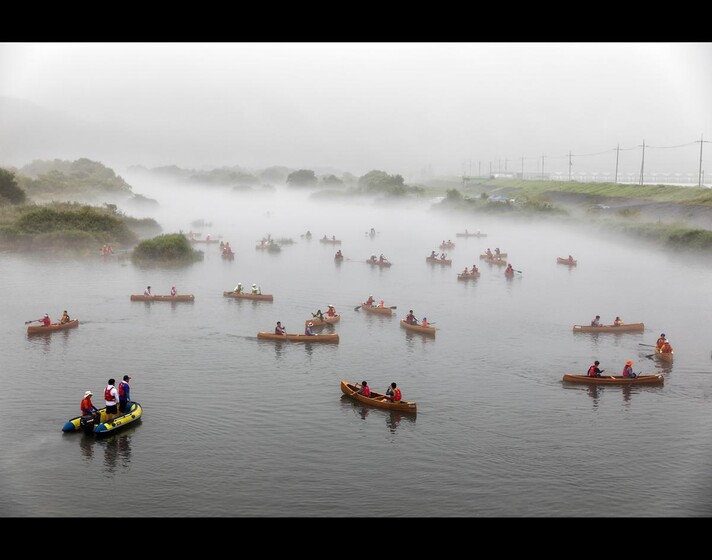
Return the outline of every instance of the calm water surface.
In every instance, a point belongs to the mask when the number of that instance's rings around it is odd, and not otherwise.
[[[705,516],[712,515],[712,344],[708,326],[712,303],[712,266],[707,262],[557,226],[427,213],[425,204],[402,209],[357,203],[347,206],[308,204],[306,195],[278,194],[252,198],[223,192],[194,199],[177,190],[155,216],[167,231],[188,230],[197,217],[214,222],[204,233],[224,236],[237,253],[234,262],[222,261],[217,246],[205,247],[205,260],[186,267],[144,269],[117,258],[72,260],[0,254],[4,318],[0,331],[2,393],[0,511],[2,516],[72,516],[103,510],[108,492],[117,508],[129,506],[147,516]],[[142,422],[106,439],[60,432],[64,422],[77,415],[84,390],[92,389],[98,407],[107,378],[132,375],[132,397],[145,407]],[[300,332],[309,313],[332,303],[343,316],[339,325],[326,328],[341,335],[338,346],[257,341],[256,334],[281,320],[290,332]],[[636,371],[665,374],[664,387],[590,387],[562,384],[564,372],[583,373],[595,358],[616,375],[630,358]],[[366,408],[341,395],[339,381],[367,381],[378,392],[396,380],[406,399],[418,401],[418,416]],[[572,325],[586,323],[597,313],[609,324],[618,314],[627,322],[646,322],[645,333],[574,335]],[[49,312],[54,321],[65,308],[81,322],[78,330],[28,337],[24,322]],[[129,294],[142,292],[147,284],[160,294],[172,287],[195,296],[195,303],[129,302]],[[478,254],[498,245],[519,272],[512,280],[479,260]],[[273,302],[236,301],[221,296],[239,281],[275,295]],[[663,369],[646,355],[662,331],[675,346],[675,364]],[[407,332],[397,322],[411,309],[440,328],[435,338]],[[452,268],[429,265],[424,258],[447,238],[456,242]],[[370,294],[398,308],[390,319],[353,310]],[[255,250],[255,242],[265,233],[296,240],[277,255]],[[479,281],[458,283],[455,274],[475,262],[483,270]],[[346,262],[334,264],[335,247],[317,241],[324,234],[341,239]],[[371,268],[364,259],[383,252],[394,264],[390,269]],[[487,239],[455,238],[465,228],[489,233]],[[575,269],[556,264],[557,257],[572,254],[580,261]],[[309,228],[315,236],[310,242],[299,237]],[[364,234],[373,226],[379,233],[373,240]],[[133,183],[144,194],[151,186]]]

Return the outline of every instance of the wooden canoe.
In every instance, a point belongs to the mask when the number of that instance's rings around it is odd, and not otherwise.
[[[464,238],[471,237],[487,237],[487,233],[474,233],[466,232],[464,233],[456,233],[456,237],[466,237]]]
[[[457,274],[458,280],[466,280],[475,279],[480,277],[480,272],[478,271],[478,272],[473,274],[471,273],[461,273]]]
[[[366,262],[374,266],[385,267],[390,267],[392,263],[388,261],[384,261],[382,262],[378,260],[374,261],[370,259],[369,258]]]
[[[609,376],[604,374],[600,377],[592,377],[585,374],[564,374],[563,381],[568,382],[588,384],[602,384],[623,385],[646,384],[664,384],[664,377],[660,374],[641,375],[634,378],[618,376]]]
[[[343,393],[359,402],[380,408],[397,411],[417,413],[417,402],[409,401],[391,402],[387,399],[385,394],[379,393],[371,390],[369,398],[358,393],[358,388],[354,385],[342,379],[340,386]]]
[[[644,323],[630,323],[617,326],[613,325],[592,326],[588,325],[573,325],[573,332],[599,333],[624,332],[635,332],[644,330]]]
[[[222,254],[222,258],[225,259],[230,260],[234,260],[235,256],[235,253],[233,252],[228,253],[224,252]]]
[[[334,259],[335,261],[340,262],[344,260],[343,254],[342,256],[335,255]]]
[[[340,316],[341,315],[337,314],[332,317],[325,315],[323,317],[323,321],[315,317],[305,321],[305,327],[309,322],[313,322],[313,328],[323,327],[328,324],[332,324],[336,323],[340,321]]]
[[[27,326],[27,334],[34,334],[50,332],[60,330],[64,330],[78,327],[79,322],[77,318],[66,323],[52,323],[47,326],[42,325],[34,326]]]
[[[451,249],[455,248],[455,243],[442,243],[444,244],[440,244],[439,247],[441,249]]]
[[[508,255],[508,253],[501,252],[499,255],[493,253],[491,258],[495,259],[498,258],[506,258]],[[490,258],[486,253],[484,254],[480,254],[480,259],[488,259]]]
[[[442,266],[448,265],[448,266],[452,264],[452,260],[450,259],[432,258],[434,257],[426,257],[426,262],[431,262],[429,263],[444,265]]]
[[[507,277],[513,277],[514,275],[514,271],[509,271],[505,270],[504,275]]]
[[[498,265],[499,266],[506,266],[507,262],[507,260],[502,258],[488,258],[484,261],[490,264]]]
[[[361,304],[361,309],[373,314],[392,315],[393,311],[390,307],[368,306],[365,302]]]
[[[660,351],[660,350],[656,348],[654,353],[654,357],[659,360],[665,362],[672,362],[674,353],[672,352],[668,353],[664,353]]]
[[[223,294],[224,297],[229,297],[237,299],[245,299],[261,301],[273,301],[273,294],[253,294],[250,292],[237,293],[233,291],[224,291]]]
[[[409,330],[419,332],[425,334],[430,334],[434,335],[437,329],[434,327],[424,327],[420,325],[410,324],[405,321],[406,320],[401,320],[400,323],[401,326]]]
[[[335,333],[331,334],[316,334],[312,336],[301,334],[289,334],[281,335],[270,332],[257,332],[257,338],[260,339],[280,341],[286,340],[296,342],[304,342],[335,343],[339,343],[339,335]]]
[[[320,241],[321,243],[332,244],[341,244],[342,242],[341,240],[327,239],[321,238]]]
[[[200,243],[211,244],[215,243],[216,244],[220,242],[219,239],[204,239],[206,240],[198,239],[190,239],[188,240],[192,243]]]
[[[570,262],[568,258],[565,258],[557,257],[557,263],[559,264],[563,264],[571,266],[575,266],[577,265],[577,261],[575,260],[571,261]]]
[[[193,294],[178,294],[174,296],[168,295],[155,295],[149,296],[136,294],[130,296],[130,301],[154,301],[191,302],[195,299]]]

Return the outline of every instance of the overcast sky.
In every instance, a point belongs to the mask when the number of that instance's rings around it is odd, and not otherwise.
[[[253,168],[275,165],[309,169],[332,167],[359,175],[373,169],[408,175],[430,167],[437,174],[458,174],[490,165],[536,171],[545,155],[547,170],[568,168],[567,154],[573,151],[577,170],[615,161],[615,147],[632,148],[625,164],[639,170],[642,141],[657,148],[644,156],[651,167],[663,161],[696,173],[700,143],[672,150],[667,147],[692,144],[703,135],[712,142],[712,43],[104,43],[0,43],[0,164],[21,165],[35,159],[90,157],[115,166],[141,164],[150,167],[173,164],[185,167],[236,165]],[[710,168],[712,175],[712,145],[705,145]],[[607,152],[601,163],[589,154]]]

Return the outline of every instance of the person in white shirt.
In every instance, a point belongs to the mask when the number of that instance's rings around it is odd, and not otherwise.
[[[115,378],[110,378],[104,392],[104,397],[106,405],[106,410],[107,422],[109,422],[115,418],[117,414],[117,409],[119,398],[118,392],[115,386]]]

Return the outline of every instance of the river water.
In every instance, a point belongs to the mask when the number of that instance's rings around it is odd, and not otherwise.
[[[213,222],[202,234],[222,235],[236,251],[235,261],[223,261],[216,246],[205,247],[204,261],[177,268],[140,268],[121,258],[70,259],[0,253],[4,321],[0,329],[2,395],[0,515],[72,517],[106,509],[107,501],[145,516],[343,517],[352,516],[538,516],[712,516],[712,342],[708,324],[712,308],[712,268],[709,262],[564,225],[431,213],[426,202],[396,205],[368,202],[315,203],[303,192],[276,192],[253,196],[214,189],[197,192],[133,179],[135,191],[158,197],[163,206],[153,214],[168,232],[191,229],[190,221],[200,218]],[[105,439],[60,432],[65,421],[78,415],[84,391],[91,388],[99,407],[106,380],[131,375],[132,397],[144,407],[143,421]],[[330,304],[340,312],[339,344],[297,344],[257,340],[256,334],[282,321],[289,332],[299,332],[310,313]],[[564,372],[583,373],[596,358],[608,372],[618,374],[629,358],[637,372],[664,374],[664,386],[595,388],[561,383]],[[367,381],[378,392],[396,380],[405,399],[418,401],[417,416],[367,408],[341,395],[340,380]],[[28,337],[23,323],[47,312],[56,321],[64,308],[81,321],[78,329]],[[597,313],[609,324],[617,314],[626,322],[645,322],[644,333],[573,334],[573,324],[585,324]],[[239,281],[275,295],[273,302],[236,301],[222,296]],[[676,350],[673,366],[661,367],[647,356],[659,333],[665,332]],[[439,327],[435,337],[407,332],[398,323],[410,308]],[[513,280],[478,259],[480,252],[498,246],[518,271]],[[150,284],[154,293],[194,293],[194,303],[130,302]],[[398,308],[392,317],[373,316],[353,309],[370,294]],[[452,268],[428,264],[424,258],[447,238],[455,242]],[[268,233],[296,241],[275,254],[255,250],[256,241]],[[334,264],[335,246],[318,242],[323,235],[341,238],[345,263]],[[459,282],[456,273],[473,264],[481,267],[480,280]],[[390,269],[372,268],[363,261],[382,252],[394,263]],[[488,233],[488,238],[455,238],[466,228]],[[578,267],[556,265],[556,256],[578,258]],[[299,236],[308,229],[315,235],[309,242]]]

